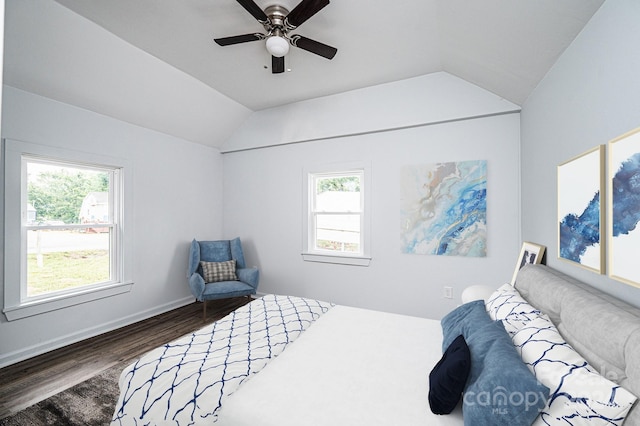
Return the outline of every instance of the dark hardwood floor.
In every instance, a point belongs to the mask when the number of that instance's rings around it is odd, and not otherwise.
[[[124,362],[134,360],[150,350],[176,339],[220,318],[249,301],[245,296],[239,298],[211,301],[207,303],[207,319],[203,322],[202,303],[195,303],[101,335],[70,345],[0,369],[0,419],[8,416],[90,378],[111,367]]]

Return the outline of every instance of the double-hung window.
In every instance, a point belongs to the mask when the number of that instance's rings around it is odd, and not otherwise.
[[[304,232],[306,236],[303,249],[303,259],[309,261],[348,264],[367,266],[370,260],[369,243],[369,224],[368,187],[369,178],[368,167],[361,165],[349,167],[344,165],[305,171],[305,179],[307,184],[305,226]]]
[[[11,320],[33,315],[121,293],[130,289],[123,257],[127,240],[123,232],[124,214],[124,165],[113,161],[15,141],[6,141],[5,187],[6,199],[5,228],[5,315]]]

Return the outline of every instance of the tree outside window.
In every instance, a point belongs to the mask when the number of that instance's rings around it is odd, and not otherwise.
[[[27,211],[25,224],[27,245],[26,274],[26,288],[23,287],[23,297],[30,299],[73,291],[79,288],[114,281],[114,248],[112,236],[116,223],[113,213],[114,190],[119,186],[114,184],[117,174],[115,169],[45,160],[27,157],[22,160],[27,174],[25,207]]]

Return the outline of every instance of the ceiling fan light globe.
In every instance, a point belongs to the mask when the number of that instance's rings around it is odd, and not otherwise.
[[[266,48],[269,53],[273,56],[278,57],[283,57],[288,53],[289,49],[289,43],[284,37],[278,36],[272,36],[266,39]]]

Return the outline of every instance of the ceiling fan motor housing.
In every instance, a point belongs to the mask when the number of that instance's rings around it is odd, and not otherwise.
[[[285,28],[285,19],[289,12],[287,9],[282,6],[278,5],[273,5],[265,8],[265,14],[268,16],[269,20],[267,23],[263,24],[267,32],[273,29],[278,28],[285,32],[289,30],[288,28]],[[290,28],[292,29],[296,27]]]

